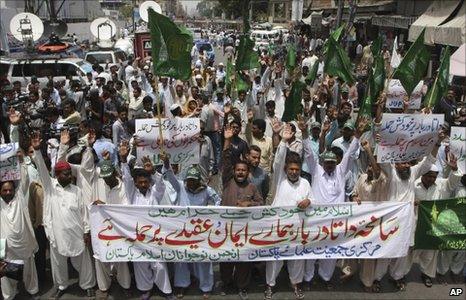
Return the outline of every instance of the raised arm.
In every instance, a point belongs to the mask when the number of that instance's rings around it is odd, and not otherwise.
[[[283,131],[282,136],[282,140],[279,145],[276,152],[275,157],[273,164],[274,175],[273,182],[274,186],[278,186],[279,182],[286,176],[284,168],[285,166],[285,162],[287,150],[287,142],[292,138],[293,134],[291,130],[291,126],[288,124],[286,124]]]
[[[372,148],[367,140],[363,140],[362,142],[361,140],[361,145],[368,157],[368,159],[373,171],[374,177],[376,179],[380,176],[381,168],[380,170],[379,164],[377,164],[376,160],[373,154]]]
[[[461,171],[458,169],[456,156],[452,153],[450,152],[448,156],[447,164],[450,168],[452,172],[450,172],[450,173],[447,180],[447,189],[452,192],[456,190],[458,186],[463,175]]]
[[[164,153],[162,153],[158,156],[160,156],[160,160],[163,161],[163,167],[162,174],[164,174],[169,182],[175,190],[178,194],[179,193],[181,189],[181,185],[179,181],[176,177],[170,164],[169,157]]]
[[[354,159],[359,148],[359,139],[363,133],[368,124],[368,120],[363,118],[359,122],[356,129],[355,134],[349,147],[347,152],[345,153],[344,154],[341,163],[337,166],[341,171],[342,173],[346,173],[348,170],[348,168],[350,160]]]
[[[40,137],[40,134],[36,132],[33,136],[31,140],[31,145],[34,149],[34,154],[33,158],[35,162],[39,176],[40,177],[45,194],[46,194],[50,195],[52,191],[52,182],[51,177],[47,168],[44,161],[42,154],[40,150],[40,147],[42,140]]]
[[[440,130],[438,134],[438,140],[436,144],[434,146],[430,154],[425,157],[416,165],[412,167],[412,171],[416,179],[417,178],[418,178],[430,170],[431,165],[435,163],[439,148],[441,145],[441,143],[446,136],[443,130]]]
[[[315,157],[311,147],[311,142],[309,136],[308,125],[306,124],[308,123],[303,120],[299,120],[298,122],[298,126],[302,133],[303,143],[303,158],[306,162],[310,170],[310,173],[313,173],[316,169],[316,167],[318,163],[318,158]],[[325,136],[325,133],[320,136]]]
[[[222,156],[223,162],[222,177],[222,181],[224,185],[228,183],[231,178],[232,180],[233,176],[233,168],[234,166],[232,162],[231,143],[231,139],[233,136],[233,130],[229,127],[231,126],[226,126],[224,130],[224,144]]]
[[[122,175],[122,179],[126,193],[127,196],[130,203],[132,203],[135,193],[136,189],[134,183],[127,161],[127,158],[129,154],[129,144],[127,141],[123,141],[120,146],[119,152],[121,163]]]

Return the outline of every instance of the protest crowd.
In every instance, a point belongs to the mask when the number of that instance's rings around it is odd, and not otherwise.
[[[427,78],[423,34],[412,45],[390,51],[383,39],[358,43],[355,56],[350,59],[340,40],[345,33],[343,26],[326,37],[310,36],[292,28],[271,48],[254,50],[247,34],[237,33],[238,41],[226,48],[226,63],[210,61],[191,44],[186,52],[181,50],[163,65],[154,56],[152,61],[132,56],[127,63],[96,65],[83,82],[67,79],[59,82],[53,78],[43,87],[35,76],[26,84],[5,81],[0,84],[2,156],[13,149],[18,163],[18,180],[2,179],[0,193],[1,223],[4,257],[0,262],[1,291],[4,300],[14,299],[21,288],[38,300],[42,284],[50,275],[56,290],[54,299],[62,298],[70,284],[69,267],[73,267],[79,275],[78,284],[87,297],[111,298],[110,285],[119,285],[129,298],[137,290],[142,300],[156,293],[168,299],[181,299],[193,282],[200,291],[200,298],[220,299],[221,295],[236,294],[247,300],[249,286],[265,281],[264,299],[273,299],[279,272],[287,272],[294,299],[304,299],[314,281],[320,281],[328,291],[337,289],[349,278],[357,276],[367,293],[382,293],[381,281],[388,278],[398,292],[406,289],[406,277],[415,263],[421,269],[423,283],[428,287],[447,280],[464,284],[465,247],[452,250],[414,249],[415,222],[407,232],[407,253],[395,258],[302,259],[227,262],[101,261],[94,254],[90,216],[93,206],[115,205],[188,207],[192,206],[259,207],[293,207],[303,211],[319,205],[338,205],[351,202],[355,208],[367,202],[410,203],[416,214],[421,201],[466,197],[466,177],[463,173],[466,114],[464,91],[448,84],[449,49],[444,49],[436,72]],[[394,106],[390,88],[395,79],[405,91]],[[453,128],[462,134],[463,153],[454,150]],[[413,105],[411,94],[417,92],[420,101]],[[2,158],[1,167],[6,169],[11,161]],[[179,135],[169,132],[178,125]],[[191,154],[198,160],[192,164]]]

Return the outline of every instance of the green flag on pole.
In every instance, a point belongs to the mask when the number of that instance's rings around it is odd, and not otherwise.
[[[444,96],[448,89],[448,84],[450,64],[450,49],[448,45],[442,52],[441,60],[437,76],[432,87],[429,90],[425,98],[424,105],[426,107],[433,108],[443,96]]]
[[[368,84],[364,97],[363,103],[362,103],[358,113],[358,118],[356,119],[360,120],[363,117],[370,119],[372,119],[372,108],[373,100],[371,96],[371,90],[372,86],[374,86],[373,80],[373,76],[372,72],[369,73]]]
[[[297,65],[296,59],[297,61],[297,56],[296,49],[294,45],[289,45],[287,49],[287,54],[285,63],[286,69],[287,69],[289,74],[292,74],[293,71]]]
[[[372,84],[371,89],[371,97],[373,102],[376,101],[380,93],[384,88],[385,81],[386,77],[384,61],[382,55],[377,55],[375,59],[373,72],[372,81],[370,84]]]
[[[244,91],[248,91],[250,87],[249,84],[247,77],[247,75],[241,72],[236,72],[235,81],[236,79],[236,86],[237,92]]]
[[[418,217],[415,235],[415,249],[440,250],[466,250],[466,198],[463,197],[454,199],[421,201],[418,207]]]
[[[234,67],[231,60],[228,60],[227,62],[226,71],[225,82],[226,88],[228,92],[228,94],[231,90],[232,81],[231,78],[233,74],[234,70]]]
[[[354,84],[355,80],[351,70],[351,64],[349,59],[346,53],[342,48],[335,40],[331,35],[328,40],[328,50],[326,56],[324,67],[324,72],[328,74],[333,76],[337,76],[349,84]]]
[[[191,56],[190,52],[193,44],[193,39],[189,31],[185,28],[176,26],[169,18],[149,8],[149,26],[152,48],[152,57],[154,61],[154,75],[171,77],[176,79],[187,80],[191,77]]]
[[[239,42],[238,52],[236,60],[236,71],[244,70],[248,70],[261,67],[260,66],[258,53],[253,50],[254,46],[254,41],[251,40],[248,35],[242,35],[240,38],[240,44]]]
[[[392,79],[399,79],[402,85],[406,91],[409,97],[419,82],[424,76],[427,70],[430,54],[427,48],[424,44],[424,38],[425,28],[423,30],[416,40],[411,46],[407,52],[405,56],[398,67],[393,74]]]
[[[330,37],[334,37],[332,38],[338,43],[340,42],[343,35],[343,31],[346,25],[344,24],[343,24],[335,30],[331,33],[330,32]],[[328,39],[326,40],[323,46],[323,52],[324,56],[327,54],[329,43]]]
[[[317,76],[318,69],[319,63],[319,61],[316,61],[312,66],[311,70],[309,70],[309,72],[305,79],[306,84],[311,85],[313,84]]]
[[[298,114],[302,113],[302,107],[301,103],[302,99],[302,92],[306,85],[302,82],[297,80],[292,83],[291,92],[286,100],[285,109],[281,119],[282,121],[287,122],[295,120]]]
[[[372,42],[371,50],[374,57],[378,55],[380,55],[380,53],[382,45],[382,37],[379,35],[373,43]]]

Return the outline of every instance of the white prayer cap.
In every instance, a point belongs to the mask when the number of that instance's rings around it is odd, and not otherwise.
[[[177,103],[174,104],[170,106],[170,111],[173,111],[177,109],[177,108],[181,108],[181,105]]]
[[[202,75],[198,74],[195,76],[195,79],[202,79]]]
[[[222,66],[223,68],[224,65],[221,61],[218,65],[218,66]]]
[[[439,168],[435,165],[437,164],[433,164],[429,167],[431,168],[426,172],[425,171],[424,175],[428,173],[428,172],[432,172],[439,173]]]
[[[149,68],[148,64],[147,66],[146,64],[143,68],[144,70],[148,70]]]

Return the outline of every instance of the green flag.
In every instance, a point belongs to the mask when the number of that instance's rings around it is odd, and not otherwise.
[[[287,49],[287,53],[285,65],[287,70],[288,70],[289,74],[293,74],[292,73],[295,68],[297,64],[296,59],[297,61],[297,56],[296,49],[294,45],[289,45]]]
[[[333,38],[337,43],[339,43],[343,35],[342,34],[344,29],[346,25],[344,24],[342,24],[342,25],[331,33],[330,32],[330,37],[334,37]],[[327,39],[324,44],[323,47],[323,52],[324,56],[325,56],[328,50],[329,44],[329,40]]]
[[[430,53],[427,48],[424,44],[424,38],[425,28],[423,30],[416,40],[411,46],[407,52],[405,56],[398,67],[393,74],[392,79],[399,79],[402,85],[406,91],[409,97],[419,82],[424,76],[426,72],[429,63]]]
[[[191,77],[191,56],[190,52],[193,44],[193,40],[189,31],[176,25],[167,17],[158,13],[149,8],[149,25],[152,48],[152,57],[154,61],[154,74],[161,76],[168,76],[176,79],[187,80]]]
[[[354,84],[355,80],[351,70],[352,67],[349,59],[346,53],[338,43],[330,36],[328,40],[328,50],[326,56],[324,67],[324,72],[328,74],[333,76],[337,76],[349,84]]]
[[[415,249],[442,250],[466,250],[466,198],[463,197],[454,199],[421,201],[418,207],[418,217],[415,235]]]
[[[380,53],[382,45],[382,37],[379,35],[375,41],[373,41],[371,48],[372,53],[374,57],[378,55],[380,55]]]
[[[316,61],[313,65],[311,69],[305,79],[306,84],[311,85],[312,85],[315,80],[317,76],[318,69],[319,63],[319,61]]]
[[[238,52],[236,60],[236,71],[243,70],[248,70],[260,67],[259,58],[257,52],[253,50],[254,45],[254,41],[251,40],[248,35],[242,35],[240,38],[240,43],[238,48]]]
[[[429,90],[425,98],[424,105],[426,107],[433,108],[443,96],[444,96],[448,89],[448,84],[450,64],[450,49],[448,45],[442,52],[441,60],[437,76],[432,87]]]
[[[302,112],[302,107],[301,103],[302,99],[302,92],[306,85],[298,80],[293,82],[290,93],[286,100],[285,107],[281,120],[285,122],[290,122],[288,121],[296,120],[296,116]]]
[[[365,117],[371,119],[372,119],[372,109],[373,99],[371,96],[371,88],[374,84],[373,83],[373,76],[372,72],[369,73],[368,84],[365,93],[364,99],[359,110],[357,120],[362,119],[360,118]]]
[[[247,75],[241,72],[236,72],[236,77],[235,75],[236,82],[236,86],[237,92],[244,91],[248,91],[250,87],[249,84],[247,77]]]

